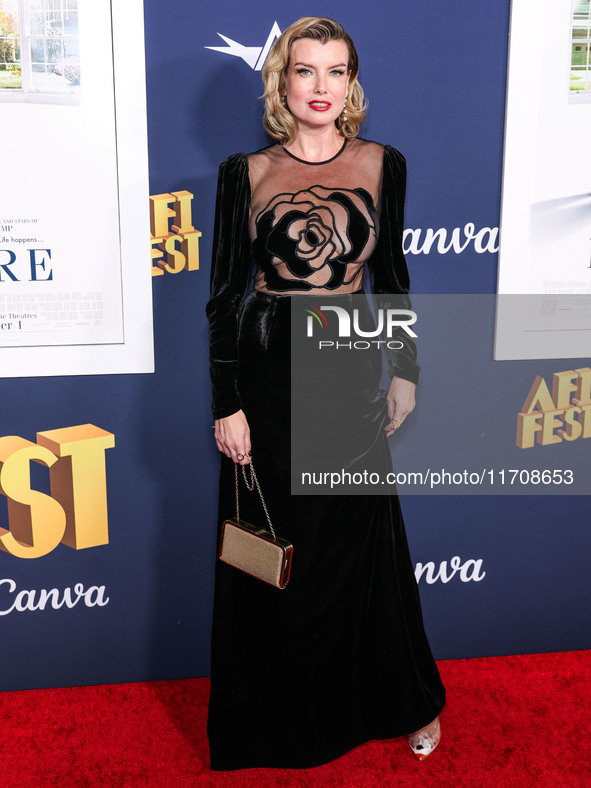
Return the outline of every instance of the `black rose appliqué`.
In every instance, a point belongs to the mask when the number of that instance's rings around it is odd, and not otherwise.
[[[358,270],[347,280],[347,265],[360,259],[367,245],[376,241],[376,214],[371,195],[364,189],[331,189],[320,186],[313,187],[293,194],[285,193],[275,196],[256,218],[256,238],[253,243],[255,257],[261,266],[268,289],[276,291],[304,291],[320,287],[331,290],[347,284],[357,275]],[[273,261],[277,259],[284,262],[293,279],[281,275]],[[313,284],[305,280],[315,273]]]

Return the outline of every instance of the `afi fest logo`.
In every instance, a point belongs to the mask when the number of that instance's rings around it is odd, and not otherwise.
[[[152,276],[159,276],[165,273],[176,274],[183,270],[193,271],[199,269],[199,239],[202,235],[201,231],[195,229],[192,222],[192,207],[193,193],[184,190],[179,192],[166,193],[150,196],[150,215]]]
[[[0,437],[0,491],[8,500],[8,529],[0,527],[0,550],[20,558],[37,558],[47,555],[61,543],[77,550],[108,544],[108,529],[105,452],[115,445],[114,435],[91,424],[87,424],[37,433],[37,444],[16,435]],[[31,488],[30,468],[31,460],[49,467],[51,496]]]
[[[385,347],[398,350],[404,347],[402,341],[392,339],[395,331],[401,328],[410,338],[416,338],[417,334],[409,327],[417,321],[417,314],[411,310],[389,308],[385,309],[381,308],[376,310],[377,327],[366,331],[359,326],[359,309],[354,308],[352,318],[348,311],[343,307],[331,305],[324,305],[319,308],[311,307],[304,310],[308,313],[307,322],[307,338],[313,338],[316,323],[323,329],[328,327],[328,321],[324,312],[332,312],[336,314],[338,319],[338,339],[349,338],[353,335],[361,338],[354,341],[343,342],[328,340],[319,340],[319,349],[331,348],[336,349],[348,349],[365,350],[374,347]],[[385,335],[388,339],[368,339]]]
[[[551,394],[543,377],[537,375],[517,417],[517,426],[516,445],[524,449],[533,447],[535,441],[544,446],[559,443],[563,441],[571,442],[578,439],[591,438],[591,367],[582,368],[554,373]]]

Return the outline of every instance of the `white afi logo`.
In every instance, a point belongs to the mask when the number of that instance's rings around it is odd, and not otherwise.
[[[254,71],[260,71],[265,61],[270,49],[274,42],[281,34],[281,30],[275,20],[264,46],[245,46],[219,33],[217,34],[226,42],[227,46],[216,47],[210,46],[204,48],[242,58]]]

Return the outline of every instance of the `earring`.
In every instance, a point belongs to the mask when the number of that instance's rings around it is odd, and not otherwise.
[[[342,114],[342,121],[344,125],[347,121],[347,111],[346,102],[345,100],[344,108]]]

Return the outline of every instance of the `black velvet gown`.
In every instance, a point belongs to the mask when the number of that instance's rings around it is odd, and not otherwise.
[[[289,586],[280,591],[217,560],[213,617],[208,731],[212,770],[254,767],[307,768],[330,761],[365,741],[406,735],[430,723],[443,708],[445,693],[424,632],[419,598],[397,496],[290,496],[290,295],[326,295],[359,292],[366,264],[374,294],[408,293],[408,274],[401,247],[406,161],[394,148],[359,139],[345,143],[336,157],[321,163],[303,162],[276,144],[250,155],[235,154],[221,164],[218,185],[210,302],[208,306],[214,419],[228,416],[242,408],[250,425],[254,464],[278,535],[294,543],[294,561]],[[390,374],[417,382],[416,347],[407,339],[404,348],[388,356]],[[220,478],[219,523],[234,515],[234,465],[223,456]],[[264,522],[259,500],[250,493],[241,494],[241,518],[251,522]],[[384,420],[377,419],[375,439],[385,447]],[[246,292],[254,273],[254,290]]]

